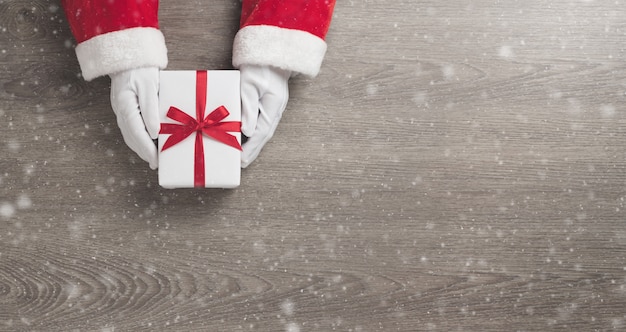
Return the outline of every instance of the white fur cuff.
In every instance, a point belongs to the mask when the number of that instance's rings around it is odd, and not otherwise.
[[[324,40],[314,35],[304,31],[265,25],[256,25],[242,28],[236,35],[233,48],[233,65],[237,68],[244,64],[269,65],[296,72],[312,77],[318,74],[327,46]]]
[[[140,67],[157,67],[163,69],[167,66],[167,50],[163,34],[158,29],[143,27],[122,30],[99,35],[81,43],[76,48],[76,54],[85,80],[89,81],[100,76]]]

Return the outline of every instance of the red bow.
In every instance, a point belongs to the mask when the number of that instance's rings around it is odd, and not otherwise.
[[[204,150],[202,138],[202,134],[242,151],[242,147],[236,137],[226,132],[240,132],[241,122],[237,121],[221,122],[229,115],[229,111],[222,105],[217,108],[205,117],[207,90],[207,71],[197,71],[196,76],[196,120],[178,108],[171,106],[166,116],[181,123],[178,124],[165,123],[161,124],[160,134],[171,134],[165,142],[161,150],[163,151],[177,144],[195,132],[197,133],[195,138],[194,175],[194,187],[205,187],[205,169]]]

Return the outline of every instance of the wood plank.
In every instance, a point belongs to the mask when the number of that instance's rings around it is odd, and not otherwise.
[[[282,331],[463,331],[589,331],[622,330],[626,325],[626,234],[624,230],[626,186],[626,68],[624,61],[626,7],[617,2],[577,1],[476,1],[470,2],[353,0],[338,2],[328,39],[329,49],[319,77],[292,79],[290,103],[277,132],[256,162],[242,173],[242,186],[234,190],[165,190],[158,187],[156,175],[124,145],[109,105],[109,78],[83,81],[73,50],[74,43],[58,0],[0,0],[0,330],[67,331],[71,330]],[[185,2],[161,1],[161,25],[169,47],[170,69],[228,68],[241,4],[237,1],[198,1],[193,9]]]

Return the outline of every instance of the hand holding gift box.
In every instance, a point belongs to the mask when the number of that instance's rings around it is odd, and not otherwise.
[[[157,167],[157,150],[152,141],[158,133],[157,109],[157,88],[159,84],[158,70],[166,68],[168,63],[167,49],[164,36],[159,29],[159,1],[61,0],[69,24],[78,44],[75,49],[83,77],[88,81],[103,75],[111,75],[111,104],[115,112],[125,143],[154,169]],[[288,100],[288,79],[297,73],[314,78],[318,73],[327,48],[325,39],[331,21],[335,0],[302,0],[294,1],[272,0],[242,0],[241,7],[240,27],[233,42],[232,65],[241,70],[241,87],[243,103],[243,134],[250,138],[243,147],[241,167],[245,167],[253,161],[273,134]],[[191,9],[209,6],[209,4],[185,4]]]
[[[160,78],[159,110],[162,122],[159,137],[158,149],[159,153],[159,184],[166,188],[187,188],[196,187],[219,188],[236,188],[240,182],[241,152],[241,135],[240,76],[238,71],[229,70],[227,71],[162,71]]]

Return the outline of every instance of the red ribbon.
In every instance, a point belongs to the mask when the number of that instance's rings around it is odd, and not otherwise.
[[[207,71],[196,71],[196,120],[178,108],[171,106],[166,116],[181,123],[178,124],[165,123],[161,124],[160,134],[171,134],[165,142],[161,150],[164,151],[182,141],[195,132],[194,181],[194,187],[205,187],[205,167],[204,150],[202,138],[203,134],[214,139],[242,151],[242,147],[236,137],[226,132],[240,132],[241,121],[231,121],[223,122],[221,121],[229,115],[229,111],[222,105],[217,108],[205,117],[206,102],[207,94]]]

